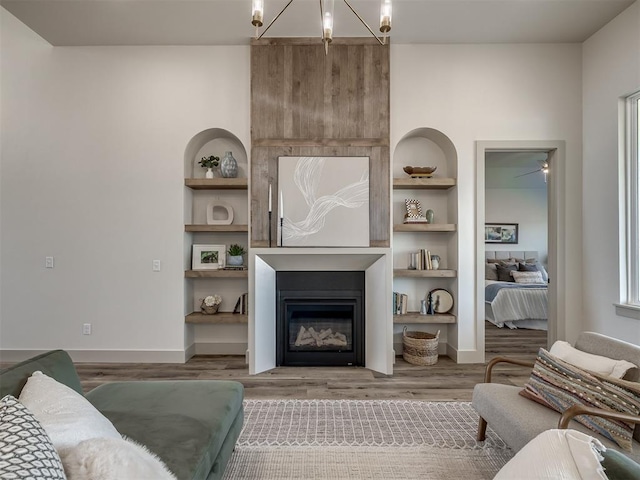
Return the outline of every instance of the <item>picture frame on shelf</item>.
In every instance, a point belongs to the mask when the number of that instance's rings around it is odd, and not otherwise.
[[[518,230],[518,223],[485,223],[485,243],[490,244],[500,243],[503,244],[518,244],[519,239]]]
[[[226,262],[226,245],[193,244],[192,247],[192,270],[216,270],[225,268]]]

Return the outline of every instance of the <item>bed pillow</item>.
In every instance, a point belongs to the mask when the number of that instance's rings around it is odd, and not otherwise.
[[[572,406],[578,404],[639,416],[640,413],[640,384],[597,374],[576,367],[560,359],[541,348],[530,377],[520,394],[558,412],[562,412]],[[631,451],[633,430],[635,425],[631,423],[594,416],[578,415],[575,420],[597,433],[613,441],[624,450]]]
[[[485,279],[487,280],[498,281],[497,267],[495,263],[487,263],[485,266]]]
[[[515,282],[521,284],[540,284],[545,285],[540,272],[536,270],[537,271],[512,271],[511,274]]]
[[[514,278],[511,276],[511,272],[517,271],[517,265],[513,264],[514,265],[508,265],[496,264],[497,275],[499,281],[508,282],[514,282]]]
[[[86,399],[74,390],[37,370],[30,376],[22,390],[19,399],[34,415],[42,425],[50,437],[54,446],[61,456],[69,449],[86,439],[99,437],[122,438],[110,421],[105,417]]]
[[[636,365],[625,360],[617,360],[602,356],[584,352],[575,348],[565,341],[556,341],[549,350],[550,354],[555,356],[566,362],[584,370],[595,372],[601,375],[610,376],[619,379],[623,378],[627,371],[632,368],[639,368]]]
[[[518,265],[518,271],[523,272],[534,272],[539,271],[535,263],[525,263],[519,262]]]
[[[66,478],[61,460],[50,438],[32,413],[12,395],[7,395],[0,400],[0,478],[9,479],[37,478],[41,480]]]

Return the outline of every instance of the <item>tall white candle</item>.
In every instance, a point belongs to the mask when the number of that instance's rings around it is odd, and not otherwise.
[[[282,191],[280,191],[279,206],[279,212],[281,220],[284,216],[283,211],[283,198]]]
[[[272,187],[270,182],[269,186],[268,199],[268,210],[270,214],[272,211]]]

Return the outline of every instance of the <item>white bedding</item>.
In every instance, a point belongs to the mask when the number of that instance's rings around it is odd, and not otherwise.
[[[512,328],[526,328],[540,330],[547,330],[548,306],[547,289],[545,285],[538,288],[521,289],[517,288],[501,289],[491,303],[485,301],[485,318],[492,323],[501,328],[505,326]],[[490,280],[485,280],[485,285],[503,283]]]

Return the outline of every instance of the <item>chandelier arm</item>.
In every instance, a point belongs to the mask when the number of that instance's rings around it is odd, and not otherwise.
[[[324,28],[323,24],[324,20],[323,1],[324,0],[319,0],[320,12],[321,16],[321,20],[320,24],[321,28],[321,37],[323,41],[325,40],[324,33]]]
[[[385,45],[369,26],[356,11],[347,0],[343,0],[344,2],[359,20],[368,30],[374,38],[378,41],[380,45]]]
[[[273,19],[267,26],[260,36],[257,37],[257,39],[260,39],[280,16],[290,5],[294,0],[289,0],[289,1],[284,7]]]

